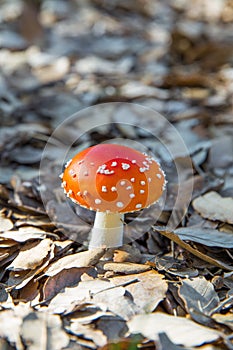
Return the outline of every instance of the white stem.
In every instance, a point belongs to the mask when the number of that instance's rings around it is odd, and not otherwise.
[[[122,246],[123,244],[123,214],[117,213],[96,212],[95,222],[93,228],[91,232],[91,239],[89,245],[89,249],[98,248],[102,247],[106,248]]]

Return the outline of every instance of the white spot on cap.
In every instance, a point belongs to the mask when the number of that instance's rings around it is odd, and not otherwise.
[[[69,196],[72,195],[73,191],[71,190],[70,189],[67,193],[67,197],[71,197]]]
[[[72,159],[71,159],[68,161],[67,162],[65,165],[65,168],[67,168],[70,164],[72,161]]]
[[[77,191],[77,195],[80,196],[81,194],[80,190],[78,193]]]
[[[130,161],[134,164],[136,163],[136,160],[134,160]]]
[[[134,198],[135,196],[134,192],[133,194],[132,192],[129,196],[130,198]]]
[[[144,194],[146,192],[144,190],[140,190],[140,194]]]
[[[107,187],[106,186],[102,186],[101,192],[102,191],[103,192],[107,192]]]
[[[122,208],[124,206],[122,202],[117,202],[116,205],[117,207]]]
[[[126,183],[126,181],[122,180],[120,183],[121,186],[124,186]]]
[[[163,192],[166,188],[167,180],[165,180],[163,184],[162,188]]]
[[[147,167],[142,167],[138,170],[142,173],[146,171],[150,169]]]
[[[124,170],[128,170],[130,167],[131,166],[127,163],[123,163],[121,164],[122,166],[123,171]]]
[[[146,159],[151,165],[152,163],[152,158],[151,157],[147,157]]]
[[[148,178],[148,182],[151,182],[153,180],[150,178]]]
[[[86,170],[84,173],[84,176],[88,176],[88,172]]]
[[[88,192],[87,190],[84,190],[83,195],[86,196]]]
[[[97,171],[97,173],[99,173],[103,174],[105,169],[106,169],[107,165],[105,164],[104,164],[100,166],[99,167]]]
[[[140,183],[143,187],[146,183],[145,181],[140,181]]]
[[[139,204],[136,204],[135,208],[139,209],[142,208],[142,204],[138,203]]]
[[[94,162],[91,162],[90,165],[93,166],[94,166]]]
[[[132,186],[128,186],[127,185],[126,190],[131,190],[132,188]]]
[[[62,188],[66,187],[67,183],[66,181],[63,181],[61,185]]]
[[[135,178],[131,178],[130,180],[131,182],[135,182]]]
[[[95,204],[100,204],[101,202],[101,200],[99,199],[95,199]]]
[[[117,166],[117,162],[115,161],[113,161],[111,165],[112,167],[116,167]]]
[[[103,174],[107,175],[114,174],[114,171],[113,170],[109,170],[107,169],[103,171]]]
[[[161,179],[162,177],[162,175],[160,174],[156,174],[157,178]]]
[[[117,190],[117,189],[114,185],[112,188],[111,186],[111,191],[114,192],[118,191]]]
[[[61,173],[59,176],[62,180],[64,173]]]

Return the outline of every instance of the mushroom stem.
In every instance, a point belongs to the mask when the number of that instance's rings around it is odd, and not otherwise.
[[[123,214],[117,213],[96,212],[96,215],[93,228],[91,232],[91,239],[89,245],[89,249],[97,248],[102,247],[106,248],[122,246],[123,244]]]

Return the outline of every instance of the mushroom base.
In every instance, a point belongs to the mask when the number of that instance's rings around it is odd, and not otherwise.
[[[89,249],[100,248],[100,247],[105,248],[117,247],[123,245],[123,214],[117,213],[96,212],[95,222],[93,228],[91,232],[91,237],[89,245]]]

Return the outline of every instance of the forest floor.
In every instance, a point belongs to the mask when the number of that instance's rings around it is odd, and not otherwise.
[[[0,157],[0,349],[58,350],[63,349],[147,349],[166,350],[199,349],[204,350],[233,349],[233,60],[233,1],[192,0],[172,1],[147,0],[33,1],[7,0],[0,3]],[[156,205],[134,215],[130,213],[125,216],[125,245],[116,249],[101,249],[87,250],[88,237],[95,213],[74,205],[64,196],[60,183],[59,175],[68,157],[85,148],[108,140],[116,140],[152,152],[160,161],[168,182],[164,197]]]

